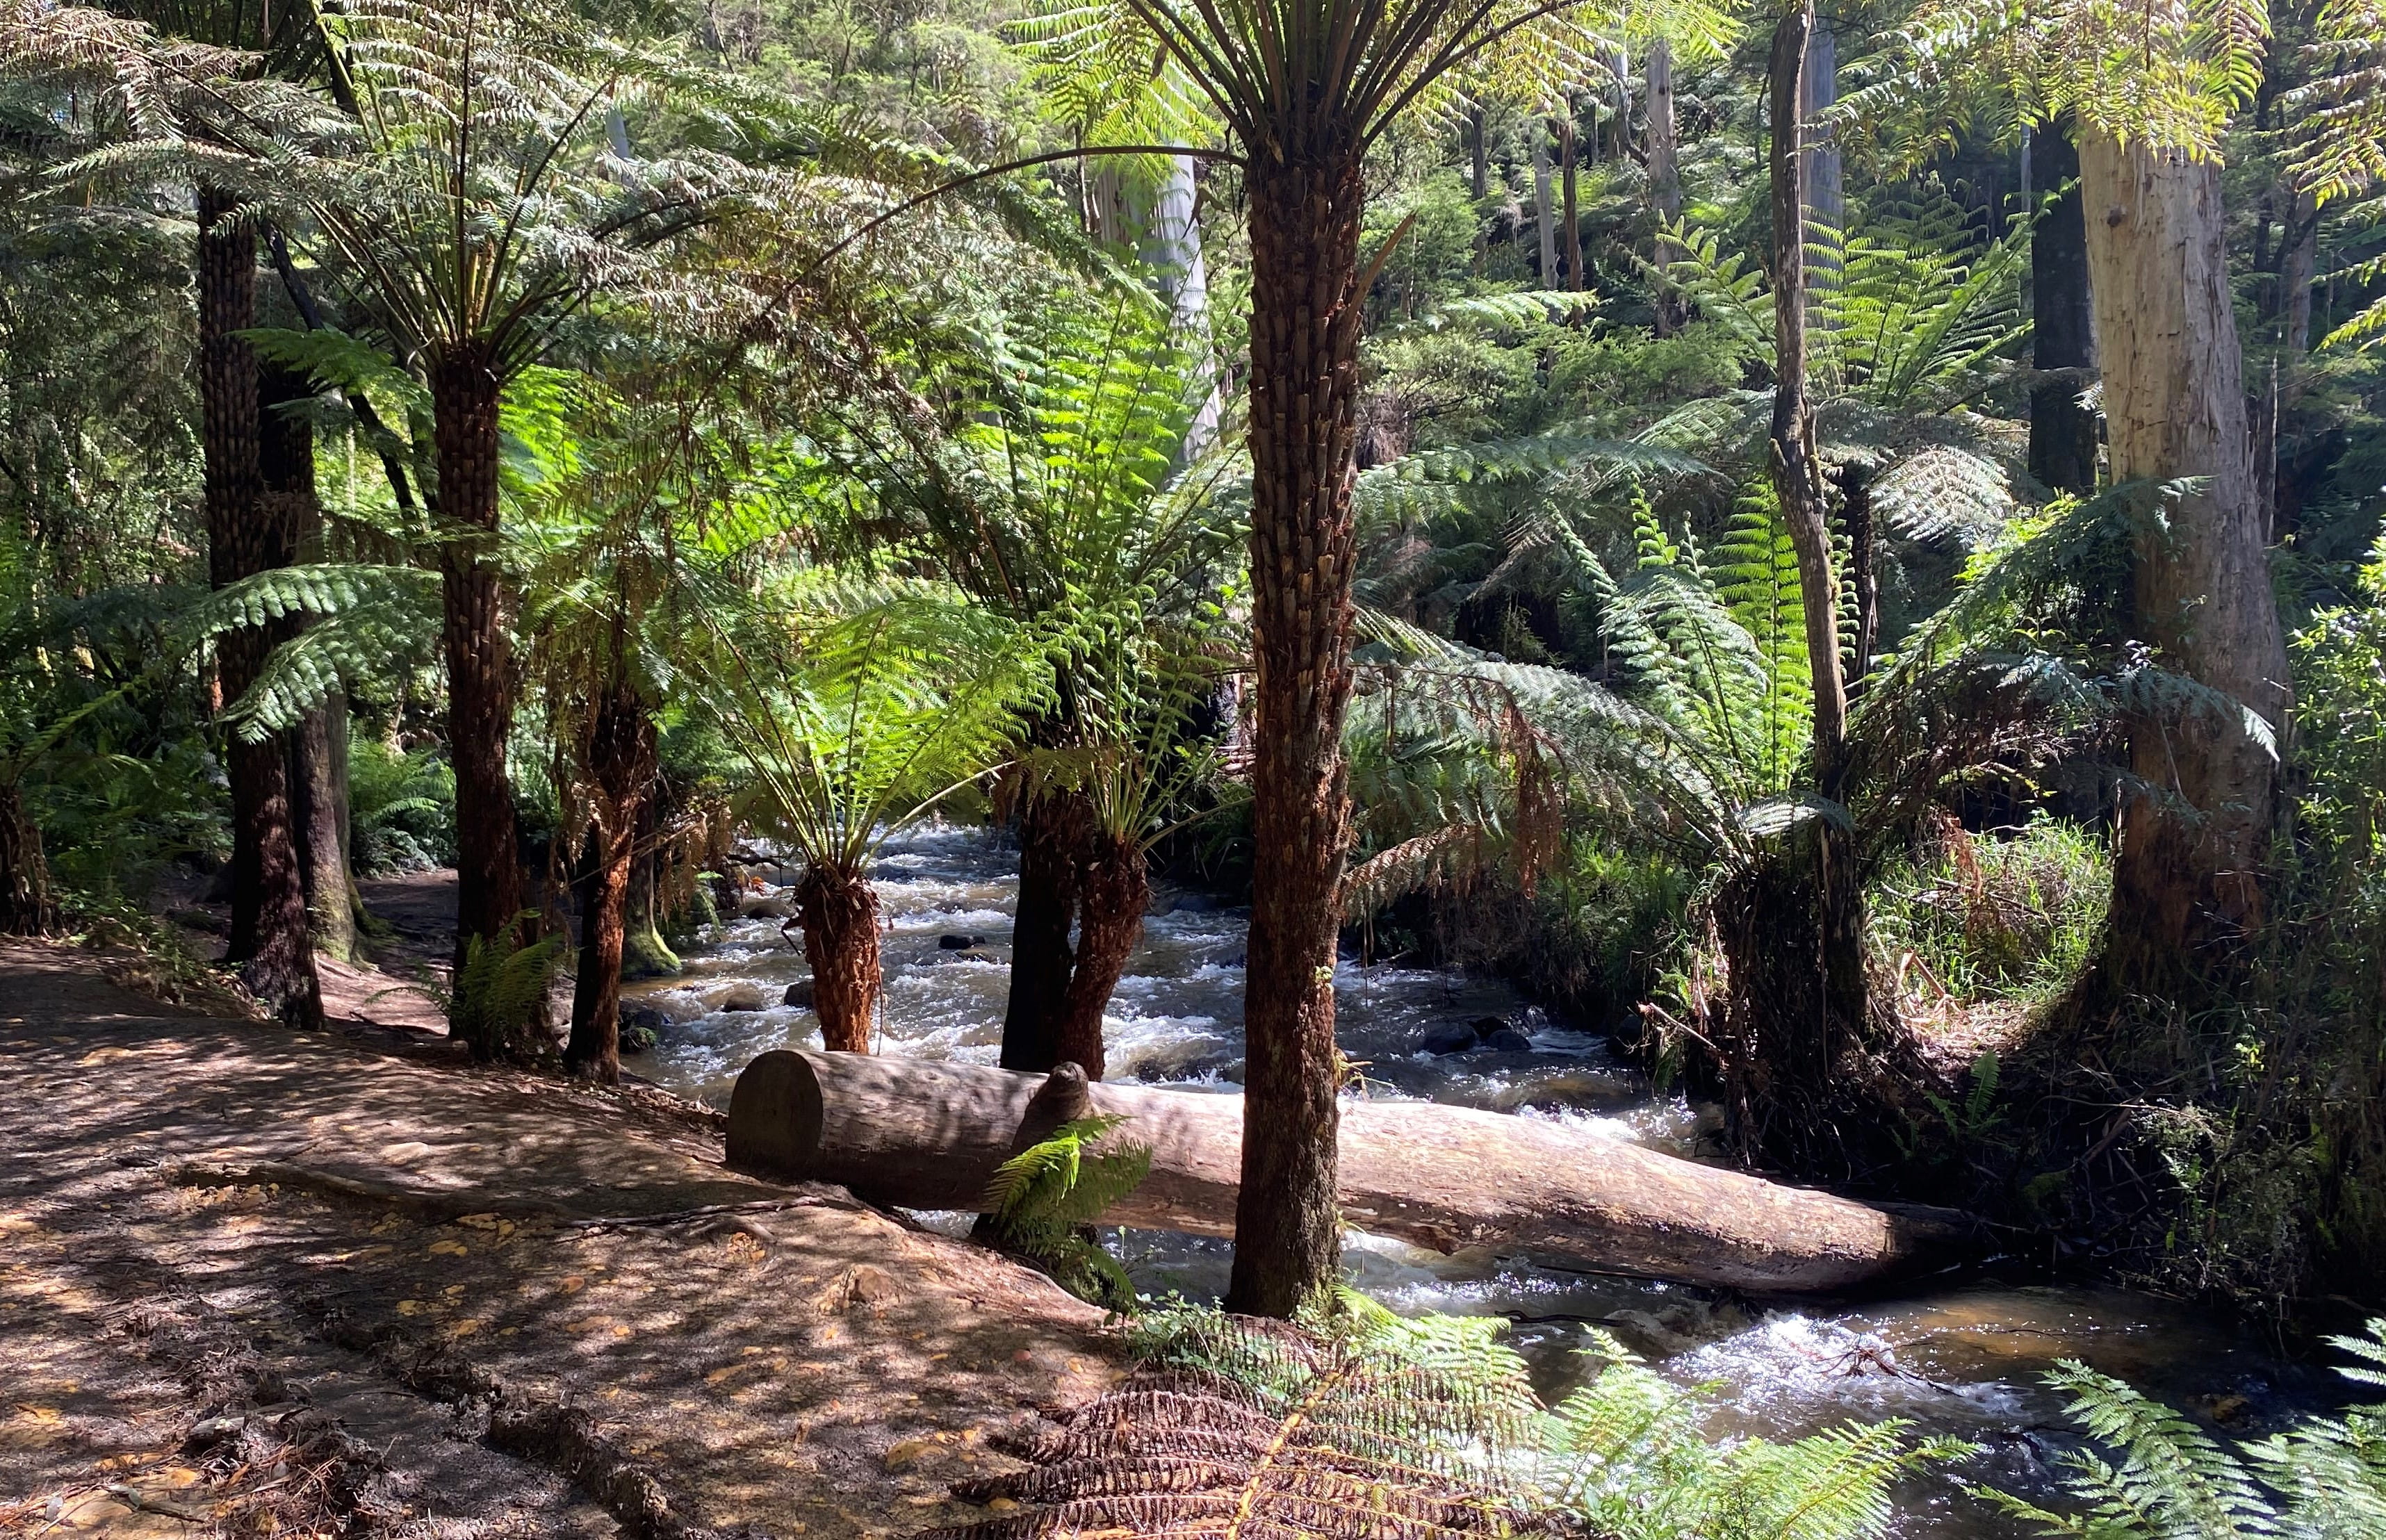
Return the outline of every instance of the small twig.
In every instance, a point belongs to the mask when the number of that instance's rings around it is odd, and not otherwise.
[[[192,1509],[148,1496],[125,1484],[108,1484],[100,1490],[136,1510],[155,1513],[188,1523],[203,1523],[211,1521],[212,1513]]]
[[[670,1225],[710,1218],[769,1212],[797,1208],[833,1206],[830,1200],[812,1194],[795,1197],[706,1206],[651,1215],[608,1217],[571,1221],[565,1228],[595,1232]]]

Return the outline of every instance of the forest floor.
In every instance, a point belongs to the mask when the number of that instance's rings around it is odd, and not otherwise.
[[[719,1115],[643,1089],[602,1092],[533,1074],[472,1068],[421,1022],[370,1020],[420,1010],[372,972],[333,986],[340,1026],[319,1035],[180,1012],[108,983],[103,958],[57,944],[0,944],[0,1534],[313,1533],[361,1516],[367,1532],[421,1536],[682,1534],[707,1528],[782,1535],[890,1535],[984,1514],[948,1497],[951,1481],[1009,1467],[988,1442],[1114,1383],[1122,1355],[1097,1311],[1008,1261],[857,1203],[842,1188],[773,1186],[722,1168]]]

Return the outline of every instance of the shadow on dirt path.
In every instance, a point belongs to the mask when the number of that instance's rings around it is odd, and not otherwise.
[[[1097,1311],[1009,1262],[860,1205],[840,1188],[770,1185],[721,1167],[718,1116],[641,1090],[611,1092],[457,1064],[444,1042],[408,1047],[396,1033],[312,1034],[172,1013],[107,985],[91,956],[46,944],[0,942],[0,1356],[14,1384],[0,1401],[0,1534],[21,1514],[33,1529],[193,1534],[187,1515],[230,1512],[258,1478],[184,1440],[230,1417],[251,1446],[296,1439],[335,1418],[378,1473],[320,1484],[371,1531],[407,1534],[895,1534],[973,1515],[945,1495],[951,1480],[1003,1467],[987,1438],[1036,1421],[1036,1408],[1089,1399],[1117,1377],[1119,1352]]]

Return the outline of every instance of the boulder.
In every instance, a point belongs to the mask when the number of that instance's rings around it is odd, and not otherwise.
[[[740,982],[730,985],[711,999],[712,1008],[717,1011],[734,1013],[760,1011],[769,1008],[770,1002],[762,985],[750,982]]]
[[[814,1005],[814,986],[812,979],[807,978],[787,985],[783,996],[782,1005],[788,1008],[812,1008]]]
[[[939,935],[938,947],[945,951],[966,951],[983,946],[986,943],[986,937],[951,933]]]
[[[618,1009],[617,1020],[625,1039],[631,1032],[644,1032],[649,1045],[672,1022],[672,1015],[659,1005],[643,1002],[624,1003]]]
[[[1478,1046],[1478,1035],[1473,1025],[1453,1023],[1433,1029],[1420,1040],[1417,1051],[1427,1054],[1444,1056],[1472,1052]]]
[[[1481,1037],[1478,1046],[1482,1051],[1513,1052],[1530,1052],[1534,1048],[1530,1039],[1523,1033],[1512,1027],[1503,1026]]]
[[[624,1026],[619,1031],[618,1041],[619,1052],[628,1055],[641,1054],[654,1047],[658,1041],[658,1035],[654,1029],[645,1026]]]

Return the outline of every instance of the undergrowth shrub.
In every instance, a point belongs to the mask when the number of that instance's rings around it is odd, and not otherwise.
[[[431,749],[401,754],[376,739],[359,734],[352,739],[349,762],[351,860],[358,875],[383,875],[423,870],[454,863],[456,854],[454,775],[450,767]]]
[[[966,1500],[1035,1505],[941,1534],[987,1540],[1059,1534],[1233,1534],[1418,1540],[1484,1534],[1600,1535],[1605,1540],[1858,1540],[1887,1533],[1891,1488],[1922,1466],[1956,1457],[1965,1446],[1946,1439],[1913,1440],[1901,1421],[1849,1426],[1787,1444],[1708,1432],[1712,1390],[1680,1388],[1640,1365],[1611,1336],[1594,1337],[1601,1373],[1553,1409],[1541,1405],[1499,1318],[1401,1318],[1348,1290],[1297,1326],[1225,1316],[1212,1308],[1173,1304],[1142,1316],[1130,1330],[1140,1369],[1122,1388],[1072,1415],[1065,1429],[1018,1450],[1035,1468],[956,1487]]]
[[[1037,1267],[1075,1296],[1120,1314],[1132,1314],[1138,1306],[1134,1285],[1118,1261],[1100,1245],[1089,1227],[1102,1211],[1135,1189],[1150,1171],[1149,1146],[1105,1139],[1129,1121],[1124,1115],[1100,1114],[1071,1121],[998,1167],[986,1195],[981,1239]]]
[[[1872,942],[1895,965],[1915,964],[1957,1001],[2041,998],[2064,987],[2087,964],[2103,923],[2111,885],[2110,858],[2096,832],[2041,815],[2023,826],[1975,836],[1948,820],[1918,851],[1891,860],[1870,894]]]
[[[2276,1535],[2293,1540],[2374,1540],[2386,1535],[2386,1404],[2357,1407],[2339,1418],[2311,1417],[2284,1432],[2245,1446],[2228,1445],[2122,1383],[2066,1360],[2046,1377],[2070,1396],[2070,1416],[2088,1433],[2097,1448],[2066,1456],[2066,1484],[2083,1510],[2057,1513],[1995,1490],[1980,1490],[2005,1513],[2036,1523],[2045,1534],[2106,1540],[2223,1540]],[[2386,1385],[2386,1320],[2373,1320],[2365,1338],[2335,1337],[2329,1340],[2364,1361],[2339,1371],[2359,1384]]]

